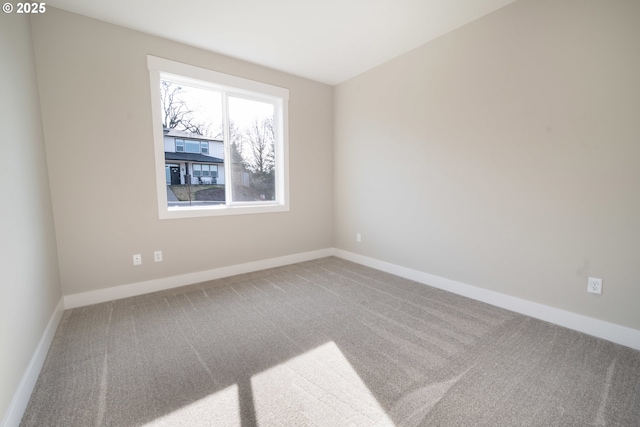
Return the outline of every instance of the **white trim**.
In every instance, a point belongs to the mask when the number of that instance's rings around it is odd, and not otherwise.
[[[209,270],[134,283],[103,289],[68,295],[64,297],[64,305],[66,309],[74,308],[125,298],[202,282],[281,266],[327,257],[333,254],[333,248],[325,249],[301,253],[235,265],[217,268]]]
[[[627,327],[530,301],[441,277],[343,250],[339,249],[334,249],[335,256],[411,280],[483,302],[512,311],[584,333],[635,349],[640,351],[640,330]]]
[[[215,279],[331,256],[335,256],[411,280],[535,318],[597,337],[635,349],[640,350],[640,330],[635,329],[574,313],[445,278],[339,249],[329,248],[319,250],[274,258],[181,275],[118,286],[110,288],[64,296],[64,308],[69,309],[173,288]]]
[[[28,366],[24,374],[5,415],[0,425],[4,427],[11,427],[19,425],[23,416],[39,376],[56,331],[62,317],[64,310],[64,303],[62,297],[54,310]]]
[[[150,86],[154,150],[154,156],[156,167],[156,189],[159,219],[174,219],[228,215],[285,212],[290,210],[289,185],[289,153],[288,110],[289,90],[285,88],[166,59],[148,55],[147,60]],[[225,175],[226,203],[218,205],[180,206],[169,207],[167,203],[164,136],[160,120],[161,116],[160,82],[162,78],[169,78],[173,81],[180,82],[193,86],[220,91],[224,100],[230,95],[272,104],[274,109],[275,151],[275,201],[233,202],[231,196],[232,171],[228,163],[231,159],[229,143],[225,143]],[[228,117],[226,100],[223,104],[223,123],[227,123]],[[229,141],[228,126],[223,124],[225,142]]]
[[[192,85],[197,80],[197,86],[224,91],[228,91],[230,86],[234,88],[234,93],[239,93],[254,99],[273,99],[281,98],[285,100],[289,100],[289,90],[285,88],[220,72],[167,59],[148,55],[147,60],[148,69],[163,73],[172,75],[172,79]]]
[[[394,264],[335,248],[318,250],[268,259],[165,278],[65,296],[56,306],[2,421],[0,425],[4,427],[18,426],[27,406],[65,308],[69,309],[148,293],[230,276],[317,259],[333,255],[354,262],[427,285],[546,321],[635,349],[640,351],[640,330],[619,325],[503,294]]]

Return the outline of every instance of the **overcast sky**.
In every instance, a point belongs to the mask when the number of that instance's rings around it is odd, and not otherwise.
[[[187,104],[188,108],[194,111],[194,117],[197,122],[211,123],[213,136],[221,132],[222,98],[220,93],[212,90],[192,87],[183,84],[179,84],[183,89],[182,97]],[[241,129],[248,126],[256,120],[260,122],[267,117],[273,117],[273,105],[262,102],[233,97],[229,97],[229,112],[231,120]]]

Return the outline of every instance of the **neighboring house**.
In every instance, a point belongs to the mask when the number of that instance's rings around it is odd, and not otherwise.
[[[187,183],[187,178],[190,178],[191,184],[224,184],[224,152],[223,141],[208,137],[174,129],[164,128],[164,144],[166,181],[167,185],[183,185]]]

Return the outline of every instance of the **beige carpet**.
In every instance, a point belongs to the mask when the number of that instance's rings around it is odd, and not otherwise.
[[[21,424],[25,426],[331,426],[437,425],[509,426],[532,425],[583,426],[587,425],[640,426],[640,352],[618,345],[335,258],[328,258],[214,281],[153,294],[66,311]]]

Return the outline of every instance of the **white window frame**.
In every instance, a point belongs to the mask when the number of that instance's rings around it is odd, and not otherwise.
[[[289,199],[288,108],[289,93],[288,89],[170,60],[149,55],[147,61],[150,74],[151,104],[156,173],[157,195],[159,218],[164,219],[281,212],[290,210]],[[223,92],[223,120],[227,120],[226,96],[230,95],[248,98],[270,103],[274,105],[275,149],[275,185],[276,199],[267,201],[231,202],[232,171],[231,164],[226,162],[231,158],[228,130],[228,126],[223,126],[225,134],[224,138],[226,203],[222,205],[168,207],[167,199],[164,146],[164,137],[161,118],[160,80],[164,78],[210,89]]]

